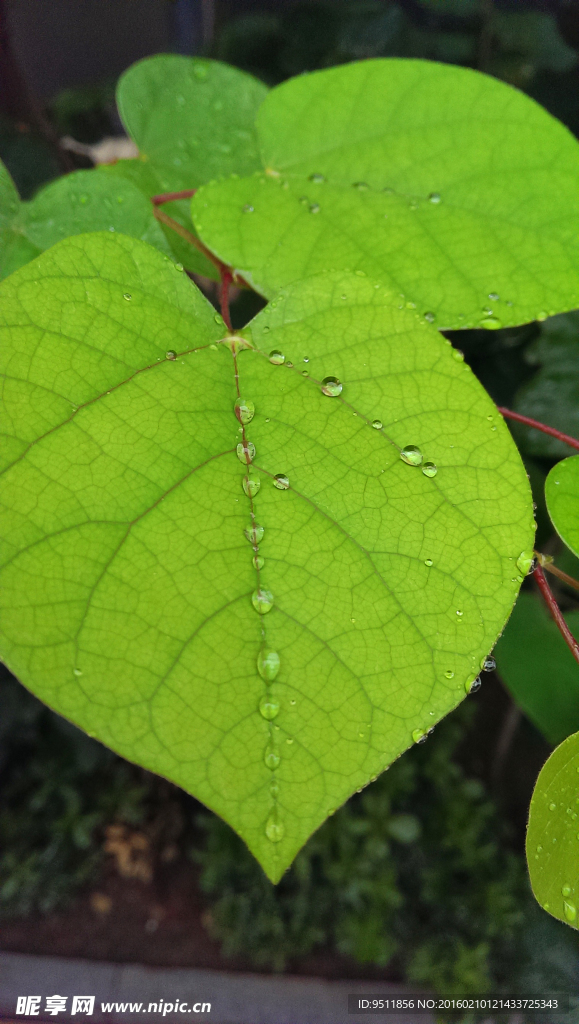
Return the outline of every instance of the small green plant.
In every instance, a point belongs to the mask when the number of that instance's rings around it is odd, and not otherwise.
[[[471,70],[416,60],[369,60],[293,79],[270,91],[250,76],[213,61],[161,55],[135,64],[120,80],[117,104],[140,158],[59,179],[22,204],[6,171],[0,181],[0,312],[5,380],[3,658],[19,678],[46,703],[122,755],[182,785],[232,825],[275,883],[313,832],[343,803],[433,729],[474,688],[534,561],[534,517],[526,470],[500,413],[453,345],[438,332],[476,327],[492,330],[545,318],[578,305],[579,145],[561,124],[516,90]],[[268,304],[248,325],[234,332],[229,311],[230,284],[255,290]],[[566,522],[578,482],[563,462],[565,500],[546,492],[561,535],[573,546],[577,526]],[[220,315],[189,278],[197,273],[220,281]],[[576,657],[578,649],[560,612],[559,625]],[[535,575],[548,599],[550,592],[540,565]]]

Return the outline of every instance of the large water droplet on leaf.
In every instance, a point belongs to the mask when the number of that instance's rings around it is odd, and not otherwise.
[[[420,448],[414,445],[407,445],[401,450],[400,455],[401,460],[407,464],[413,466],[417,466],[421,465],[423,458]]]
[[[256,611],[261,614],[265,614],[269,612],[273,606],[274,601],[273,594],[268,589],[260,588],[252,594],[252,603]]]
[[[273,481],[274,485],[277,489],[283,490],[287,490],[290,485],[289,478],[284,474],[276,474]]]
[[[280,708],[279,702],[268,696],[264,696],[261,700],[259,706],[259,710],[262,717],[269,721],[274,719],[278,715]]]
[[[259,652],[257,660],[257,666],[259,674],[264,680],[271,681],[275,679],[279,671],[280,665],[280,657],[277,652],[269,649],[264,649]]]
[[[340,395],[343,389],[342,383],[334,376],[326,376],[321,383],[321,390],[323,394],[329,397],[336,397]]]
[[[422,468],[422,473],[429,478],[432,478],[436,476],[438,471],[436,466],[433,462],[425,462]]]
[[[255,477],[245,476],[242,482],[243,490],[248,497],[254,497],[259,491],[261,484],[260,478]]]
[[[264,533],[264,527],[258,524],[254,524],[244,529],[244,534],[247,540],[254,545],[258,544],[263,539]]]
[[[234,408],[235,415],[240,423],[244,425],[249,423],[253,419],[255,412],[255,406],[253,402],[242,398],[238,398],[235,403]]]
[[[269,355],[269,360],[273,365],[279,365],[283,364],[285,360],[285,356],[280,351],[276,350],[272,350]]]
[[[255,457],[256,451],[255,446],[252,442],[242,443],[241,442],[237,445],[236,450],[237,456],[242,463],[249,464]]]
[[[277,842],[281,841],[284,835],[284,826],[273,818],[270,818],[266,824],[265,833],[267,838],[272,842]]]

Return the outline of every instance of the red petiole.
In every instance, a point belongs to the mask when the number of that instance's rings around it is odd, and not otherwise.
[[[515,412],[499,405],[498,410],[505,417],[532,427],[563,442],[576,449],[579,450],[579,440],[556,429],[531,418]]]

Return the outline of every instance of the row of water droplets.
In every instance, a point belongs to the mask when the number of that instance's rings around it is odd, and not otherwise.
[[[433,461],[424,461],[421,449],[417,446],[411,444],[401,448],[385,434],[383,424],[380,419],[370,420],[362,414],[356,412],[374,429],[382,432],[391,444],[398,450],[400,459],[408,465],[416,467],[422,467],[422,473],[427,477],[432,478],[437,475],[438,469]],[[343,389],[343,383],[335,376],[326,376],[318,383],[322,394],[331,398],[336,398],[342,395]],[[274,365],[284,365],[288,368],[295,369],[293,362],[287,359],[281,351],[275,349],[269,352],[269,361]],[[303,377],[309,377],[308,369],[301,370]],[[310,360],[305,356],[303,362],[307,364]]]
[[[244,530],[244,534],[253,551],[252,562],[257,578],[257,586],[251,597],[253,607],[260,616],[261,645],[257,658],[257,672],[265,684],[265,691],[259,703],[259,712],[269,725],[269,740],[264,755],[265,766],[273,773],[269,788],[274,805],[265,827],[266,837],[273,843],[280,842],[284,835],[284,826],[279,817],[277,802],[279,784],[275,773],[281,761],[277,740],[278,727],[274,722],[280,712],[280,705],[271,687],[279,672],[281,664],[279,653],[268,646],[267,642],[264,617],[273,607],[274,599],[272,592],[263,585],[260,575],[266,563],[259,549],[266,530],[256,519],[254,500],[261,487],[261,479],[251,468],[256,452],[255,445],[248,439],[246,428],[255,415],[255,403],[240,396],[237,362],[234,354],[236,383],[238,395],[233,411],[239,423],[242,437],[236,448],[237,457],[246,468],[246,473],[242,479],[242,489],[249,500],[250,521]],[[273,477],[273,485],[279,490],[286,490],[290,487],[288,477],[282,472]]]
[[[497,330],[503,328],[503,323],[494,306],[501,301],[499,294],[495,291],[490,291],[487,297],[492,306],[486,305],[482,306],[477,326],[489,330]],[[439,206],[442,202],[442,198],[439,192],[431,192],[426,198],[420,197],[410,197],[407,204],[409,210],[414,211],[425,206]],[[364,181],[357,181],[352,183],[351,187],[359,192],[375,192],[388,195],[397,195],[401,198],[408,198],[403,196],[391,187],[374,188]],[[319,214],[322,208],[319,202],[311,199],[308,195],[301,195],[298,200],[301,205],[307,208],[310,214]],[[307,180],[316,185],[326,184],[327,178],[323,173],[311,173]],[[542,310],[536,314],[535,320],[542,321],[555,314],[553,310],[549,313]],[[431,311],[426,311],[422,315],[427,322],[434,323],[437,315]],[[242,213],[254,213],[255,207],[250,203],[245,203],[242,208]],[[266,169],[266,175],[273,178],[281,178],[280,173],[271,169]],[[416,309],[416,303],[409,301],[405,304],[407,309]],[[289,182],[281,180],[281,188],[289,189]],[[512,301],[506,300],[504,304],[507,308],[514,306]],[[458,319],[465,320],[464,315],[460,315]],[[388,220],[388,212],[383,217]]]

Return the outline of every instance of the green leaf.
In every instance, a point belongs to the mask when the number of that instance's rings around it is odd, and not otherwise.
[[[257,110],[268,92],[266,86],[250,75],[216,61],[176,55],[160,54],[137,62],[122,75],[117,88],[117,102],[121,117],[129,134],[152,165],[164,192],[194,188],[218,176],[250,173],[260,166],[254,123]]]
[[[575,455],[562,461],[552,468],[547,477],[545,485],[545,493],[548,511],[557,532],[566,545],[579,558],[579,455]]]
[[[99,171],[91,170],[81,170],[62,177],[44,187],[32,201],[24,205],[24,229],[29,240],[40,250],[45,250],[63,238],[88,232],[106,230],[121,233],[142,239],[169,255],[171,251],[158,222],[154,218],[151,204],[137,187],[120,177],[113,179]]]
[[[160,180],[149,162],[140,158],[128,160],[120,160],[108,165],[102,165],[99,169],[99,173],[122,178],[131,182],[150,200],[152,196],[160,194],[164,191]],[[219,274],[215,266],[198,250],[172,229],[159,223],[174,258],[190,271],[218,281]],[[190,202],[185,199],[163,204],[162,210],[192,234],[196,235],[190,212]]]
[[[544,423],[572,436],[579,437],[579,312],[575,311],[549,319],[541,325],[541,335],[526,353],[527,362],[541,367],[535,376],[518,391],[513,407],[518,412]],[[570,453],[568,445],[533,428],[513,422],[512,431],[523,450],[531,454],[552,459],[564,457]]]
[[[525,592],[520,594],[503,636],[499,641],[494,652],[501,677],[518,705],[552,744],[558,743],[579,728],[579,667],[565,643],[556,625],[541,601],[533,595]],[[579,636],[579,611],[573,611],[564,616],[573,634]]]
[[[527,858],[532,889],[537,900],[552,916],[574,927],[578,928],[579,884],[577,869],[579,838],[578,814],[579,810],[579,732],[570,736],[553,752],[540,772],[531,801],[526,846]]]
[[[32,245],[23,235],[21,204],[17,190],[4,164],[0,160],[0,279],[4,278],[36,256],[39,250]]]
[[[211,344],[223,336],[223,324],[190,282],[156,251],[137,240],[105,233],[67,239],[7,280],[0,290],[7,378],[6,423],[13,425],[13,460],[3,477],[5,496],[2,653],[19,679],[47,703],[123,755],[175,781],[217,812],[240,833],[271,879],[277,881],[310,834],[355,790],[369,782],[461,700],[506,620],[520,585],[514,566],[521,549],[532,547],[532,513],[526,473],[505,424],[471,371],[437,332],[396,307],[383,288],[355,275],[331,275],[291,288],[246,327],[237,360],[244,407],[248,442],[257,448],[246,496],[241,427],[234,414],[235,368],[229,343]],[[400,456],[408,444],[421,447],[423,465],[409,465]],[[252,563],[252,501],[259,572]]]
[[[271,91],[258,112],[257,123],[265,175],[208,184],[193,198],[193,219],[204,242],[225,261],[232,264],[267,297],[292,281],[329,269],[361,270],[388,284],[399,298],[442,328],[497,327],[517,324],[579,305],[579,194],[575,185],[579,171],[579,145],[567,129],[520,92],[496,80],[469,69],[416,60],[367,60],[295,78]]]

